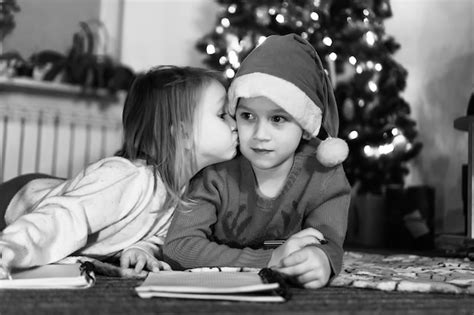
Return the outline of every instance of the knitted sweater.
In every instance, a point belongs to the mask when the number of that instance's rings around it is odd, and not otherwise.
[[[159,257],[161,254],[160,247],[163,243],[172,215],[174,208],[163,209],[166,192],[162,181],[158,178],[155,190],[153,169],[141,160],[132,161],[119,157],[109,157],[90,165],[70,180],[46,179],[33,180],[26,185],[14,196],[7,209],[5,219],[8,224],[0,236],[0,240],[23,246],[24,250],[18,257],[17,267],[26,267],[51,263],[72,254],[89,256],[100,259],[110,257],[131,246],[139,247]]]
[[[343,251],[342,247],[347,225],[347,217],[350,199],[350,187],[342,167],[326,168],[319,163],[314,155],[315,147],[306,143],[296,154],[292,168],[279,195],[274,198],[268,198],[260,194],[251,165],[243,156],[204,169],[192,180],[190,188],[190,199],[197,203],[190,209],[178,209],[175,213],[168,232],[163,250],[165,260],[175,269],[181,269],[208,266],[244,266],[261,268],[267,266],[272,254],[272,249],[263,249],[263,241],[273,239],[285,239],[305,228],[313,227],[319,230],[329,242],[325,245],[317,245],[327,254],[334,274],[339,274],[342,264]]]

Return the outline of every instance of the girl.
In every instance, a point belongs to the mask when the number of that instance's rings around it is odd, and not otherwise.
[[[135,266],[136,272],[145,267],[153,272],[170,267],[153,257],[161,257],[161,247],[176,205],[187,203],[181,197],[187,189],[189,179],[205,166],[233,158],[236,153],[237,135],[234,122],[225,112],[226,92],[218,74],[208,70],[186,67],[162,66],[138,76],[132,85],[125,102],[123,112],[123,145],[117,156],[105,158],[89,166],[71,179],[44,178],[31,180],[14,195],[7,208],[5,218],[7,226],[0,235],[0,266],[6,268],[23,268],[55,262],[73,253],[101,259],[116,257],[121,254],[121,267]]]

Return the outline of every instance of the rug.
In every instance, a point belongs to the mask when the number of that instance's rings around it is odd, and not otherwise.
[[[349,251],[345,251],[343,266],[341,274],[331,281],[330,286],[337,287],[343,287],[366,288],[387,291],[426,292],[435,293],[474,294],[474,262],[467,259],[422,256],[402,254],[398,255],[391,255],[371,254]]]

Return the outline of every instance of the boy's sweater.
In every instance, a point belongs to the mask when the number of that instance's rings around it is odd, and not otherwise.
[[[272,255],[272,250],[262,249],[264,240],[277,239],[285,239],[305,228],[312,227],[320,231],[329,243],[325,245],[317,245],[327,254],[334,274],[338,274],[341,270],[343,251],[342,247],[345,236],[350,198],[350,187],[342,167],[325,168],[315,158],[315,147],[305,143],[296,154],[292,168],[286,182],[279,195],[273,199],[260,195],[251,165],[243,156],[207,168],[198,174],[191,183],[190,200],[197,202],[189,209],[178,209],[175,213],[164,245],[164,258],[176,269],[181,269],[208,266],[231,266],[266,267]]]

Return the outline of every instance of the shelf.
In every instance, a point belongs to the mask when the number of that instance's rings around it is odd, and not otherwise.
[[[118,93],[123,93],[121,92],[111,94],[111,92],[105,89],[99,89],[85,88],[81,86],[54,82],[33,80],[28,78],[19,78],[1,77],[0,75],[0,92],[17,92],[33,94],[41,94],[55,97],[84,98],[93,98],[100,102],[112,103],[118,101]]]
[[[455,129],[468,132],[469,130],[469,126],[470,124],[474,124],[474,116],[462,116],[464,117],[460,117],[454,120],[454,127]]]

